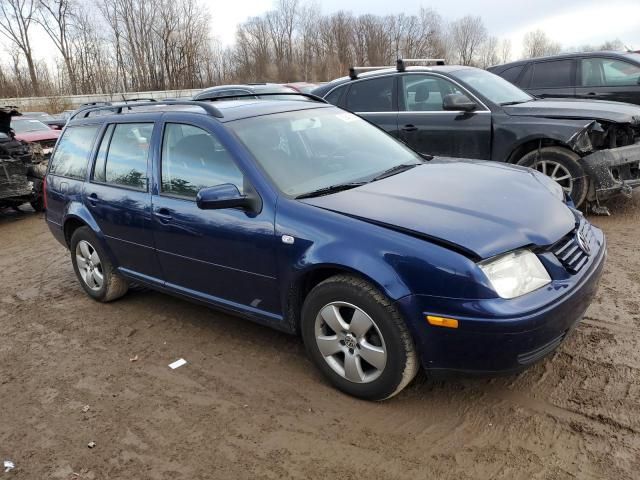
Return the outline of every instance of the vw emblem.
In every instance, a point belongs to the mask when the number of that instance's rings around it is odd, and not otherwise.
[[[577,233],[576,238],[577,243],[580,248],[586,255],[590,255],[590,247],[588,242],[583,231],[582,230]]]

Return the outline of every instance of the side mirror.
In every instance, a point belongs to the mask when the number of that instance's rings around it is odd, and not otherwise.
[[[196,200],[197,207],[204,210],[211,209],[219,209],[234,208],[251,209],[254,202],[247,196],[241,194],[236,186],[232,184],[223,184],[212,187],[203,188],[197,193]]]
[[[465,95],[458,93],[444,95],[443,101],[443,110],[448,111],[461,111],[470,112],[476,110],[478,106],[475,102],[470,99]]]

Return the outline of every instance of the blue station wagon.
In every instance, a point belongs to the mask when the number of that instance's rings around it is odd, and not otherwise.
[[[409,384],[421,366],[431,376],[453,372],[488,373],[519,371],[553,351],[576,325],[596,292],[606,253],[604,234],[575,210],[559,185],[533,169],[481,161],[442,159],[420,155],[360,117],[310,97],[287,100],[249,99],[220,102],[177,101],[88,108],[70,119],[56,147],[46,178],[46,220],[54,237],[70,250],[72,264],[85,293],[103,303],[123,296],[132,282],[218,308],[302,337],[311,360],[334,386],[352,395],[370,400],[388,399]]]

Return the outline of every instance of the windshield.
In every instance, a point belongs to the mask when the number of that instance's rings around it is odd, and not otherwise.
[[[500,77],[496,75],[486,71],[478,69],[465,69],[452,72],[452,76],[466,83],[472,88],[492,102],[499,105],[521,103],[533,100],[533,97],[526,93],[516,86]]]
[[[52,130],[49,127],[38,120],[32,119],[12,119],[11,124],[11,128],[18,134],[28,133],[32,132],[41,131],[48,131]]]
[[[260,165],[281,191],[288,195],[295,197],[326,188],[347,184],[371,181],[379,175],[397,166],[406,164],[415,165],[424,161],[420,156],[376,127],[354,115],[335,108],[319,108],[270,115],[235,121],[228,124],[252,154]]]

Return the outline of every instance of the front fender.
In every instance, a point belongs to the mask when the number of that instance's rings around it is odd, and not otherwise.
[[[527,117],[506,117],[494,122],[494,143],[492,153],[492,161],[508,161],[513,153],[526,143],[537,140],[552,140],[580,153],[575,142],[580,138],[580,134],[592,128],[594,124],[594,120],[576,119],[562,119]]]

